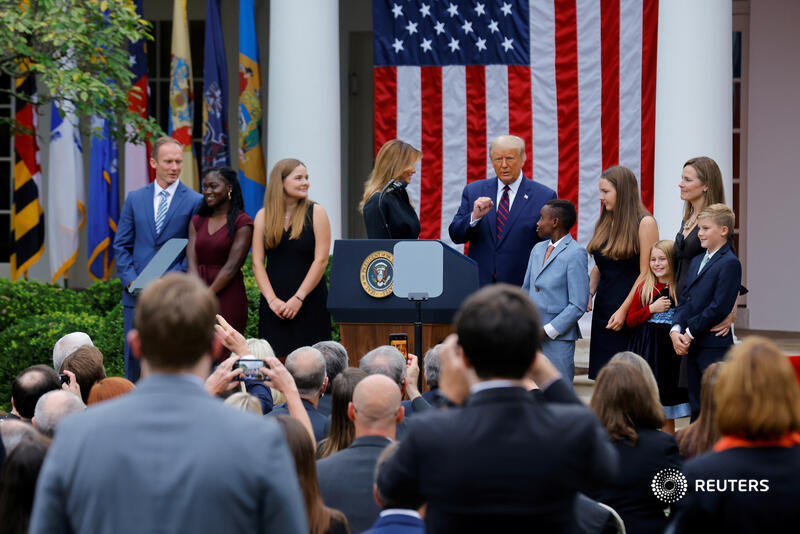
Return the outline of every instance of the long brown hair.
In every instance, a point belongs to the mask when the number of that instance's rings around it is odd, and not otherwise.
[[[659,429],[665,424],[664,410],[652,393],[643,375],[636,367],[626,362],[612,362],[603,367],[598,375],[590,405],[612,439],[616,441],[623,440],[634,446],[639,442],[636,427]]]
[[[398,139],[392,139],[384,144],[377,153],[374,166],[366,182],[363,196],[359,206],[359,211],[363,213],[363,207],[372,195],[378,192],[389,182],[398,179],[405,171],[414,166],[422,156],[422,152],[410,145]]]
[[[792,366],[788,359],[773,342],[763,337],[750,336],[730,350],[715,390],[715,400],[717,405],[716,420],[720,433],[724,436],[735,436],[750,440],[768,440],[782,437],[786,433],[800,431],[800,389]]]
[[[367,377],[367,372],[357,368],[347,368],[334,379],[332,390],[330,431],[327,438],[321,441],[318,448],[318,458],[324,458],[350,446],[355,438],[355,430],[354,423],[347,417],[348,406],[352,399],[354,389],[361,380]]]
[[[614,188],[616,192],[616,201],[612,212],[603,208],[596,224],[593,236],[587,246],[587,250],[590,254],[597,251],[610,258],[616,260],[630,258],[639,253],[639,224],[642,218],[650,214],[644,207],[640,198],[639,187],[635,176],[631,170],[623,166],[614,166],[603,172],[600,178],[607,180]]]
[[[716,162],[711,158],[703,156],[689,159],[682,167],[691,166],[695,170],[700,181],[707,189],[704,195],[703,204],[701,210],[707,206],[718,203],[725,204],[725,198],[723,182],[721,172]],[[693,205],[686,200],[684,210],[684,221],[688,220],[693,214]]]
[[[316,472],[316,463],[313,445],[307,429],[299,421],[286,414],[275,417],[276,421],[281,425],[286,441],[294,459],[299,485],[303,494],[310,534],[323,534],[330,529],[331,520],[334,518],[348,526],[346,518],[342,512],[325,506],[322,499]]]
[[[714,396],[714,391],[725,362],[715,362],[708,366],[703,374],[701,385],[701,407],[700,414],[697,420],[684,429],[680,430],[675,436],[680,454],[683,458],[688,459],[703,453],[709,451],[720,438],[720,434],[715,421],[716,411],[716,404]]]
[[[677,296],[675,288],[675,265],[674,242],[670,240],[660,240],[653,245],[652,249],[657,249],[663,251],[667,259],[669,272],[668,277],[669,278],[668,285],[670,297],[675,304],[677,304]],[[657,281],[655,275],[649,268],[640,287],[640,296],[642,305],[647,306],[652,302],[653,292]]]
[[[305,164],[299,160],[292,158],[287,158],[277,162],[270,173],[268,184],[264,199],[264,240],[266,249],[271,249],[277,247],[282,238],[284,230],[284,222],[285,204],[283,184],[284,179],[299,166]],[[298,239],[302,232],[308,208],[312,203],[307,197],[299,200],[291,221],[290,239]]]

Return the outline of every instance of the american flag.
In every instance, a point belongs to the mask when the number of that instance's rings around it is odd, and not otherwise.
[[[657,25],[658,0],[373,0],[374,53],[374,124],[375,152],[388,140],[397,137],[421,149],[424,156],[408,189],[421,220],[421,238],[440,238],[449,241],[447,228],[459,206],[462,189],[469,182],[495,175],[488,158],[488,143],[494,136],[509,133],[525,139],[527,159],[523,168],[524,175],[556,190],[559,197],[572,201],[578,209],[578,222],[572,232],[583,246],[590,240],[600,209],[597,180],[604,169],[617,164],[629,166],[640,181],[643,203],[652,212]]]

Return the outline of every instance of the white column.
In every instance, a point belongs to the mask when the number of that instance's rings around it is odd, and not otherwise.
[[[271,0],[270,15],[267,138],[267,175],[278,160],[290,157],[299,159],[307,165],[311,184],[310,197],[324,207],[330,218],[332,241],[341,237],[341,169],[339,37],[339,0]]]
[[[673,239],[679,229],[683,206],[678,189],[683,163],[692,157],[707,156],[715,159],[722,172],[726,201],[732,204],[732,4],[730,0],[669,0],[659,2],[654,187],[654,214],[659,224],[660,234],[663,239]]]

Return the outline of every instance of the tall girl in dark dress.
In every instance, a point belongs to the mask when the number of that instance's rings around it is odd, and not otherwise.
[[[252,250],[254,275],[262,296],[260,303],[259,337],[268,340],[278,357],[285,357],[293,350],[299,347],[330,339],[330,316],[326,308],[327,290],[324,274],[328,261],[331,235],[328,216],[322,206],[308,199],[309,177],[305,165],[297,159],[283,159],[276,163],[270,174],[264,204],[255,217]]]
[[[588,311],[593,311],[590,344],[589,378],[593,379],[615,353],[627,350],[632,330],[624,323],[636,289],[649,270],[650,250],[658,239],[658,228],[655,220],[644,207],[640,199],[638,183],[632,171],[624,166],[615,166],[606,170],[599,179],[600,199],[603,205],[601,214],[596,224],[594,234],[587,247],[587,251],[594,257],[595,265],[590,274],[590,302]],[[596,296],[593,304],[591,296]]]
[[[202,279],[217,296],[220,304],[220,313],[238,332],[244,332],[247,323],[248,305],[241,267],[244,263],[252,240],[253,222],[244,210],[241,188],[235,171],[228,167],[217,167],[208,170],[204,175],[202,185],[203,200],[198,214],[193,217],[189,226],[189,242],[187,248],[188,270]]]
[[[373,239],[387,238],[394,239],[418,239],[420,232],[420,222],[408,195],[406,188],[415,172],[415,167],[422,157],[422,153],[410,145],[396,138],[385,143],[377,154],[374,167],[366,183],[363,197],[359,207],[363,214],[368,238]]]

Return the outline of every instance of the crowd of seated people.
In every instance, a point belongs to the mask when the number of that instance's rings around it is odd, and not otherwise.
[[[54,366],[38,365],[22,370],[12,384],[11,412],[0,421],[0,532],[213,531],[344,533],[501,532],[620,532],[714,532],[777,531],[800,520],[795,503],[800,495],[800,388],[789,362],[769,340],[750,337],[732,348],[724,362],[711,365],[703,375],[700,418],[674,435],[663,430],[666,419],[651,366],[635,353],[620,353],[600,370],[589,407],[584,405],[541,350],[542,325],[527,294],[502,283],[482,289],[465,302],[454,321],[455,333],[426,352],[423,362],[386,345],[373,348],[348,368],[348,351],[335,341],[297,348],[281,364],[264,340],[247,340],[217,315],[216,302],[189,276],[171,273],[142,295],[136,312],[144,315],[133,331],[131,349],[142,361],[142,379],[136,385],[120,377],[106,377],[102,354],[84,333],[69,333],[54,346]],[[652,490],[654,477],[667,468],[681,471],[688,480],[686,495],[666,503]],[[263,360],[262,379],[245,379],[235,363],[242,356]],[[745,479],[744,487],[710,492],[704,486]],[[417,390],[419,372],[423,372],[426,392]],[[215,354],[232,353],[214,367]]]

